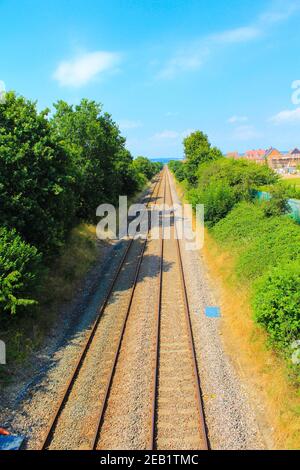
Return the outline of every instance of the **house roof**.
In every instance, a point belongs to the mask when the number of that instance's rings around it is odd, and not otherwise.
[[[275,148],[271,147],[271,148],[267,150],[265,156],[267,157],[273,153],[276,155],[281,155],[280,151]]]
[[[264,157],[266,153],[265,150],[261,149],[256,149],[258,150],[249,150],[245,152],[245,155],[251,158],[262,158]]]
[[[300,150],[297,148],[296,148],[290,152],[291,155],[300,154]]]

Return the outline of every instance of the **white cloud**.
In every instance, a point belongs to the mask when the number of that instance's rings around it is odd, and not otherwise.
[[[125,130],[134,129],[142,127],[142,123],[140,121],[126,120],[123,120],[119,121],[119,127],[121,130]]]
[[[179,114],[180,113],[176,112],[169,111],[165,113],[165,116],[168,117],[175,117],[179,115]]]
[[[165,130],[155,134],[153,137],[153,138],[157,140],[166,139],[177,139],[180,135],[178,132],[170,130]]]
[[[192,71],[200,69],[211,55],[216,52],[222,47],[228,47],[232,45],[239,44],[255,40],[265,35],[274,24],[288,19],[300,8],[299,1],[289,2],[287,0],[274,4],[272,8],[262,14],[251,24],[219,32],[187,43],[177,50],[173,56],[166,61],[157,75],[158,79],[172,79],[181,72]]]
[[[234,130],[233,137],[234,139],[244,141],[250,140],[254,138],[260,137],[262,135],[251,125],[242,125],[244,126],[239,126]]]
[[[62,61],[58,66],[53,75],[53,78],[58,81],[61,86],[80,87],[86,84],[103,72],[114,69],[118,64],[120,60],[120,55],[116,53],[101,51],[96,51],[81,55],[73,59]]]
[[[282,0],[278,0],[271,9],[263,13],[260,17],[260,22],[264,25],[270,25],[287,20],[289,18],[295,13],[300,10],[300,5],[298,0],[292,1]]]
[[[155,134],[152,138],[152,139],[157,140],[169,140],[182,139],[184,138],[193,132],[194,132],[194,129],[187,129],[185,130],[180,132],[171,130],[165,130]]]
[[[241,123],[244,122],[248,121],[248,117],[246,116],[239,116],[235,115],[231,117],[230,117],[227,122],[231,124]]]
[[[178,51],[176,55],[172,58],[168,60],[161,70],[160,70],[156,78],[163,79],[171,79],[175,77],[178,73],[186,71],[191,71],[199,69],[204,63],[207,56],[208,56],[209,52],[206,48],[202,48],[192,47],[193,51],[183,49]]]
[[[277,125],[283,124],[286,123],[290,123],[288,124],[300,122],[300,107],[299,107],[292,110],[284,110],[278,113],[270,118],[270,121]]]
[[[248,41],[256,38],[260,35],[260,31],[256,28],[252,27],[242,27],[211,35],[199,40],[193,41],[179,49],[175,55],[167,61],[158,74],[158,78],[163,79],[172,79],[180,72],[197,70],[203,66],[207,59],[212,53],[216,49],[222,46]]]
[[[260,36],[261,35],[261,31],[258,27],[247,26],[246,27],[242,27],[230,30],[225,31],[215,35],[211,36],[211,40],[221,44],[227,43],[228,44],[232,44],[239,43],[252,40]]]

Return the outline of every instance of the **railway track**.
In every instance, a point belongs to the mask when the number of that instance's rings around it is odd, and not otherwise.
[[[151,419],[151,432],[149,444],[149,448],[153,450],[158,449],[198,449],[209,450],[209,444],[205,422],[198,369],[193,336],[189,305],[182,260],[181,249],[174,220],[174,213],[171,213],[171,229],[170,238],[161,237],[161,258],[159,280],[159,288],[155,320],[156,324],[155,333],[155,358],[153,372]],[[168,171],[166,173],[166,180],[164,192],[164,200],[169,207],[173,207],[173,201]],[[166,262],[173,266],[170,270],[164,268]]]
[[[167,216],[165,210],[161,216],[159,227],[159,265],[158,269],[156,306],[153,318],[151,357],[149,397],[149,421],[142,424],[147,427],[148,437],[144,447],[150,450],[161,449],[208,449],[209,445],[205,423],[198,370],[181,251],[180,243],[176,236],[176,230],[173,213],[171,217],[170,239],[164,240],[163,218]],[[129,294],[120,309],[124,312],[115,326],[116,332],[108,352],[101,354],[101,362],[106,364],[99,372],[102,377],[99,383],[99,391],[96,403],[90,413],[90,429],[81,448],[90,449],[119,448],[116,442],[110,443],[108,437],[105,439],[110,420],[107,411],[110,398],[113,393],[122,395],[122,386],[118,391],[114,382],[127,325],[131,315],[145,253],[149,240],[150,226],[148,226],[147,238],[141,242],[130,240],[94,324],[53,414],[49,421],[40,449],[57,449],[56,438],[65,414],[65,408],[76,399],[76,384],[85,367],[96,336],[99,332],[102,317],[104,317],[120,277],[131,270],[131,279],[128,283]],[[147,205],[162,199],[163,203],[173,204],[169,175],[166,169],[156,182]]]
[[[43,439],[38,450],[46,450],[50,448],[57,429],[59,426],[59,421],[63,412],[64,408],[67,403],[77,378],[84,363],[97,331],[101,320],[108,305],[108,303],[113,294],[118,279],[128,260],[130,253],[133,249],[134,245],[134,239],[130,239],[113,278],[108,291],[99,310],[98,314],[89,334],[82,348],[75,366],[66,384],[52,415],[49,420]],[[100,406],[101,413],[100,413],[96,429],[89,445],[89,449],[94,449],[96,446],[96,441],[103,415],[110,385],[111,383],[121,342],[129,312],[136,284],[137,278],[145,248],[146,240],[144,241],[136,268],[133,282],[131,288],[131,293],[130,298],[122,328],[121,337],[118,342],[118,348],[115,354],[115,358],[113,363],[113,367],[110,372],[105,390],[105,396]],[[161,175],[159,179],[155,181],[154,186],[147,203],[147,207],[151,204],[151,200],[157,197],[161,183]],[[137,253],[133,252],[133,257],[137,257]]]

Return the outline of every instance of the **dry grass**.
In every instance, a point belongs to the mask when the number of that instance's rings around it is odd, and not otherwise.
[[[52,304],[60,304],[72,299],[76,285],[84,276],[96,258],[97,253],[96,242],[95,226],[86,224],[82,224],[74,228],[64,249],[61,255],[52,266],[43,283],[43,287],[41,291],[40,300],[44,315]]]
[[[264,411],[260,410],[258,418],[269,446],[276,449],[296,449],[300,447],[300,403],[299,394],[289,379],[286,363],[272,351],[266,347],[267,341],[266,334],[253,322],[250,301],[250,293],[247,286],[238,285],[234,274],[234,259],[232,255],[223,251],[212,238],[207,231],[203,254],[210,273],[211,278],[217,282],[219,289],[223,320],[223,340],[227,351],[230,355],[243,378],[247,383],[254,396],[259,394],[264,406]]]

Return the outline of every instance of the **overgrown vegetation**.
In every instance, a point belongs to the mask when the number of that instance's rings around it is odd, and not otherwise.
[[[0,323],[7,314],[13,315],[21,314],[36,303],[41,272],[51,267],[64,246],[73,228],[81,222],[95,222],[96,207],[104,202],[117,204],[119,195],[131,196],[142,187],[162,167],[141,156],[135,160],[125,146],[126,140],[121,135],[118,127],[109,114],[102,112],[102,105],[84,98],[79,105],[73,106],[62,101],[56,102],[54,115],[49,116],[49,109],[38,113],[36,104],[10,91],[0,106],[0,222],[1,226],[0,235]]]
[[[234,254],[236,280],[248,286],[251,292],[253,319],[267,331],[271,343],[275,349],[281,351],[288,359],[291,366],[291,343],[300,339],[300,226],[288,216],[287,200],[291,190],[279,181],[278,176],[265,165],[258,165],[249,161],[229,159],[221,156],[219,151],[212,149],[204,134],[196,132],[184,140],[185,154],[185,162],[171,162],[170,167],[178,181],[182,182],[185,189],[187,200],[194,206],[198,204],[205,204],[205,220],[215,240],[227,250]],[[256,189],[267,186],[271,192],[269,200],[258,202],[255,197]]]

